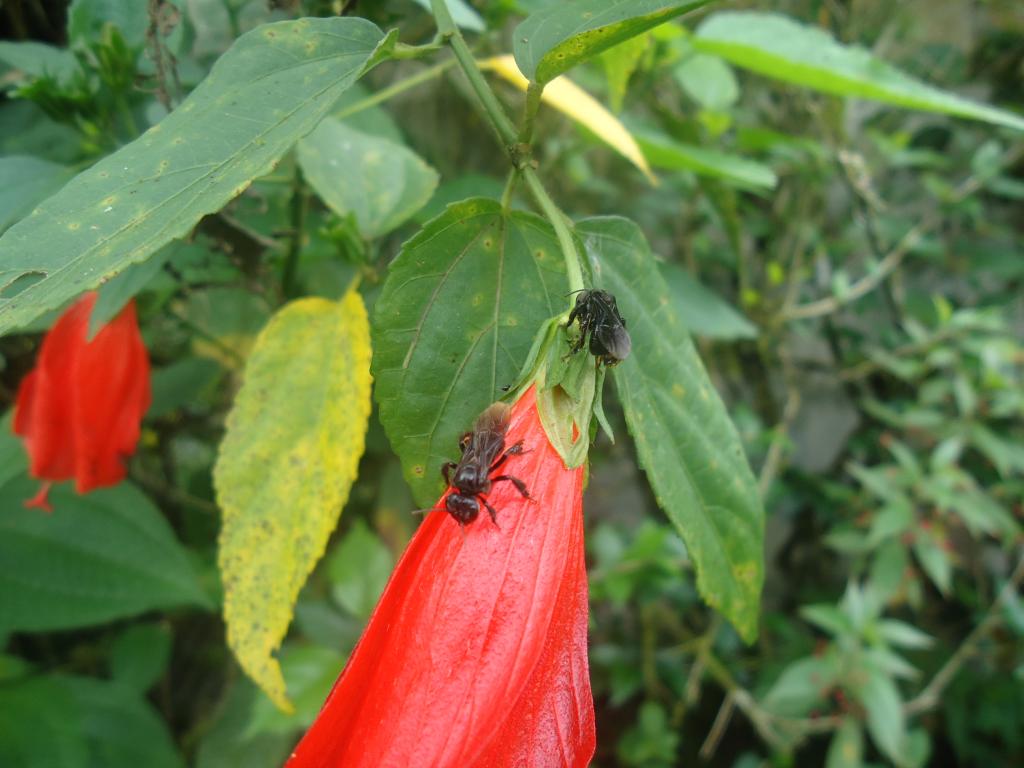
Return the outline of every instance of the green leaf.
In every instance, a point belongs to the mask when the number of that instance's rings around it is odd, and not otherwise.
[[[170,628],[162,624],[133,624],[118,636],[111,649],[110,664],[112,677],[123,685],[140,694],[144,694],[163,674],[170,659],[172,640]]]
[[[71,176],[72,172],[64,166],[31,156],[10,156],[0,158],[0,234],[31,211],[36,204],[58,190]]]
[[[687,171],[724,180],[742,188],[753,189],[773,189],[777,182],[777,177],[770,167],[745,158],[679,142],[665,136],[648,132],[635,134],[635,138],[648,162],[654,167],[671,170]]]
[[[863,757],[863,733],[859,721],[852,717],[845,717],[832,739],[826,761],[826,768],[861,768]]]
[[[155,255],[143,262],[131,265],[102,285],[99,290],[97,299],[89,318],[88,339],[91,340],[102,327],[113,319],[135,295],[141,291],[161,270],[165,264],[179,251],[189,246],[181,241],[175,241],[161,248]]]
[[[68,11],[67,31],[70,42],[92,43],[100,40],[103,26],[107,24],[112,24],[117,27],[129,45],[140,47],[145,43],[145,36],[149,21],[146,4],[137,0],[73,0]]]
[[[528,79],[544,84],[577,64],[670,19],[706,4],[710,0],[572,0],[553,4],[529,15],[514,31],[514,55],[519,69]]]
[[[81,729],[82,712],[57,679],[45,677],[38,677],[18,682],[8,682],[0,687],[0,712],[5,713],[0,719],[0,766],[50,766],[64,768],[88,768],[90,764],[87,744]]]
[[[532,214],[504,211],[496,201],[475,199],[452,205],[406,244],[390,268],[383,290],[375,305],[373,323],[375,345],[373,367],[381,420],[418,504],[431,505],[443,488],[440,465],[458,455],[458,438],[486,407],[503,395],[501,387],[514,383],[528,354],[540,321],[559,313],[567,306],[564,262],[552,229],[544,220]]]
[[[161,514],[143,494],[128,483],[78,496],[65,484],[53,488],[49,497],[55,511],[49,515],[22,508],[23,501],[35,493],[38,482],[21,475],[0,488],[0,591],[5,597],[0,603],[0,630],[41,631],[93,625],[155,609],[186,605],[209,606],[209,600],[202,591],[185,550],[179,544]]]
[[[456,25],[463,29],[482,33],[487,27],[478,12],[464,0],[446,0],[449,10]],[[429,11],[431,10],[431,0],[413,0],[419,5]]]
[[[755,338],[758,334],[757,327],[716,293],[695,279],[679,265],[670,263],[660,265],[660,270],[670,289],[677,313],[688,330],[694,334],[711,338],[724,339]]]
[[[300,588],[323,553],[356,476],[370,411],[370,344],[368,322],[360,295],[352,290],[339,303],[313,297],[292,302],[275,314],[257,339],[246,366],[244,382],[230,412],[214,472],[217,501],[223,512],[218,561],[225,589],[224,613],[228,643],[246,672],[282,710],[291,711],[279,665],[272,655],[285,635]]]
[[[391,40],[365,19],[347,18],[305,19],[266,25],[243,35],[217,63],[205,81],[164,120],[131,143],[84,171],[0,238],[0,292],[22,277],[41,278],[12,297],[0,298],[0,332],[23,325],[36,316],[99,284],[102,279],[146,258],[167,243],[188,233],[203,216],[216,211],[246,188],[253,179],[267,173],[296,140],[314,128],[348,86],[382,57]]]
[[[281,653],[281,667],[291,695],[295,701],[295,711],[287,715],[276,709],[266,697],[260,697],[254,704],[247,733],[250,737],[260,733],[278,733],[291,734],[312,724],[345,663],[345,656],[334,649],[315,647],[286,646]]]
[[[696,567],[698,588],[706,600],[734,624],[748,643],[756,637],[761,586],[763,582],[764,514],[757,487],[738,435],[689,338],[642,232],[629,220],[611,217],[586,220],[577,225],[591,264],[595,285],[614,293],[633,339],[633,353],[613,371],[630,431],[636,443],[639,458],[658,501],[683,538]]]
[[[860,47],[842,45],[821,29],[801,24],[785,16],[758,12],[721,12],[712,16],[700,25],[692,42],[700,50],[718,55],[736,65],[767,76],[836,95],[867,98],[913,109],[949,114],[1024,130],[1024,117],[962,98],[924,83],[887,64]]]
[[[733,71],[720,57],[697,53],[686,58],[673,68],[673,76],[682,88],[693,100],[706,109],[723,111],[734,105],[739,97],[739,86]]]
[[[0,41],[0,61],[32,79],[52,78],[58,85],[67,85],[79,71],[78,62],[70,51],[46,44],[29,41]]]
[[[387,139],[363,133],[332,117],[326,117],[311,134],[300,141],[297,150],[298,160],[304,177],[329,208],[341,216],[354,215],[362,235],[368,238],[379,237],[403,223],[430,200],[438,181],[438,174],[417,155],[405,147]]]
[[[940,545],[929,531],[921,531],[915,538],[913,545],[914,554],[925,572],[939,591],[944,595],[948,594],[952,584],[952,563],[946,550]]]
[[[105,768],[184,768],[184,762],[177,752],[166,726],[151,705],[130,688],[115,683],[83,678],[61,678],[62,683],[79,708],[82,726],[92,757],[90,765]]]
[[[0,419],[0,488],[4,487],[7,481],[22,473],[26,472],[28,467],[28,457],[22,439],[14,434],[12,429],[13,417],[13,408]]]
[[[222,705],[218,706],[217,719],[203,735],[196,752],[194,768],[278,768],[284,764],[295,743],[294,733],[267,732],[253,733],[250,724],[253,709],[263,698],[256,687],[244,678],[238,678],[230,688]]]
[[[834,655],[827,655],[823,657],[808,657],[789,664],[769,690],[762,701],[763,707],[775,714],[790,717],[802,717],[825,702],[828,692],[837,680],[837,667]]]
[[[600,58],[603,64],[608,85],[608,94],[610,106],[614,112],[620,112],[631,76],[636,70],[648,49],[650,42],[650,34],[642,34],[617,45],[602,53]]]
[[[850,635],[854,632],[854,628],[848,616],[836,606],[831,604],[802,605],[799,610],[800,615],[807,621],[834,636]]]
[[[876,746],[895,763],[902,764],[902,751],[906,736],[905,721],[902,703],[897,686],[887,674],[875,669],[868,669],[866,680],[857,692],[857,698],[866,711],[868,732]]]
[[[339,604],[354,616],[365,619],[369,617],[391,573],[394,563],[391,553],[381,540],[366,525],[363,521],[359,520],[330,555],[327,562],[328,574],[332,583],[332,595]]]

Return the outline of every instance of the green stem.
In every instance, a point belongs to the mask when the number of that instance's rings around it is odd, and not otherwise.
[[[432,9],[437,22],[439,35],[447,40],[472,89],[481,103],[496,133],[529,187],[539,206],[555,230],[565,261],[570,291],[578,291],[584,288],[581,265],[567,218],[559,209],[548,194],[536,173],[517,146],[519,134],[483,76],[476,62],[451,16],[445,0],[431,0]],[[540,88],[536,88],[534,98],[539,104]]]
[[[521,172],[523,177],[540,207],[553,226],[565,260],[569,290],[574,293],[584,289],[584,284],[580,260],[571,231],[567,225],[567,218],[555,204],[545,190],[536,173],[532,168],[526,167]]]
[[[514,168],[509,173],[503,192],[501,200],[502,210],[506,212],[510,210],[513,194],[519,177],[519,173],[518,169]]]
[[[388,100],[422,83],[437,77],[455,65],[456,59],[449,59],[396,82],[388,87],[376,92],[372,95],[349,106],[334,115],[337,119],[341,119],[365,110],[371,107]]]
[[[517,131],[486,81],[465,41],[455,24],[444,0],[431,0],[432,9],[438,26],[439,35],[448,42],[471,87],[479,100],[502,144],[508,149],[516,143]]]
[[[544,86],[531,80],[527,88],[523,119],[518,138],[520,143],[528,146],[532,143],[536,116],[541,102],[541,98]]]

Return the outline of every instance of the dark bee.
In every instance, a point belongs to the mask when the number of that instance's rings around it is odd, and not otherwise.
[[[505,435],[509,426],[510,406],[503,403],[495,403],[489,407],[477,418],[472,432],[465,433],[460,440],[461,458],[458,463],[448,462],[441,468],[445,482],[456,490],[445,498],[445,508],[460,525],[464,526],[476,519],[480,512],[480,503],[486,508],[492,520],[496,524],[496,511],[483,495],[490,492],[492,485],[497,482],[508,481],[514,484],[523,497],[530,498],[525,485],[521,479],[508,475],[490,476],[512,456],[523,453],[522,440],[505,450]]]
[[[611,293],[597,289],[579,291],[575,304],[568,317],[567,327],[578,319],[581,333],[570,351],[573,355],[582,349],[589,335],[589,352],[596,357],[598,361],[608,366],[616,365],[627,357],[631,350],[631,340],[626,328],[626,321],[619,313],[615,298]]]

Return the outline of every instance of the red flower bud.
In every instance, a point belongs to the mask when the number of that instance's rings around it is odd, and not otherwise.
[[[13,424],[14,432],[24,438],[32,476],[51,482],[75,478],[78,493],[118,483],[127,473],[122,459],[133,452],[139,438],[141,417],[150,405],[149,362],[137,323],[134,300],[87,342],[88,320],[98,295],[91,291],[64,312],[43,340],[35,368],[23,379],[18,392]],[[49,482],[27,505],[50,509],[46,498]]]
[[[319,715],[288,761],[288,768],[418,766],[471,768],[475,766],[585,766],[595,749],[594,713],[587,658],[587,591],[582,522],[582,467],[569,470],[549,443],[535,406],[532,388],[513,406],[505,446],[523,440],[525,453],[511,456],[500,471],[523,479],[532,499],[524,499],[511,482],[496,483],[487,498],[497,511],[497,527],[484,513],[461,530],[456,520],[444,512],[431,513],[416,532],[391,577],[363,635]]]

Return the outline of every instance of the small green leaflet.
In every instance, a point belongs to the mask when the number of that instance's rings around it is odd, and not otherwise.
[[[382,59],[395,39],[365,20],[347,17],[302,20],[264,25],[242,36],[216,64],[210,74],[176,110],[136,140],[84,171],[0,237],[0,333],[24,324],[132,264],[143,261],[163,245],[188,233],[202,216],[214,212],[245,190],[252,180],[268,172],[296,140],[314,128],[350,84]]]
[[[767,76],[833,94],[872,99],[914,109],[944,113],[1024,130],[1024,118],[1007,111],[974,102],[936,88],[912,77],[879,59],[863,48],[840,44],[824,31],[776,14],[753,12],[724,12],[710,16],[698,29],[692,41],[697,49],[720,56],[733,64]]]
[[[375,305],[373,321],[375,393],[382,422],[418,504],[426,506],[434,502],[443,488],[439,467],[447,460],[458,458],[458,436],[470,428],[480,412],[503,395],[502,386],[514,384],[530,350],[540,318],[548,318],[565,309],[567,287],[562,256],[550,224],[532,214],[503,211],[498,201],[474,199],[454,204],[411,239],[392,264],[382,292]]]
[[[740,439],[691,342],[643,234],[635,223],[623,218],[611,217],[582,220],[575,227],[585,246],[596,286],[614,293],[632,338],[633,354],[613,370],[628,426],[635,442],[639,459],[658,501],[683,538],[696,567],[698,588],[708,603],[722,613],[749,643],[756,639],[761,586],[763,582],[764,514],[757,486],[746,459]]]
[[[330,115],[309,135],[298,142],[297,156],[304,177],[328,207],[341,216],[353,215],[363,236],[367,238],[379,237],[400,225],[429,201],[437,185],[438,174],[418,156],[406,147],[391,140],[359,131]]]
[[[525,77],[539,83],[546,83],[581,62],[670,19],[706,4],[710,0],[572,0],[568,2],[557,2],[530,15],[515,29],[513,49],[517,65]]]

